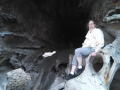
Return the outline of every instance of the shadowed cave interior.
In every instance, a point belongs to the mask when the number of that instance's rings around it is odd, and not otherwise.
[[[54,26],[53,25],[54,30],[51,37],[54,41],[58,43],[60,42],[64,44],[69,46],[70,45],[74,47],[78,47],[81,46],[81,41],[82,43],[85,37],[86,32],[87,34],[87,23],[89,19],[89,11],[87,7],[86,9],[84,5],[82,8],[78,7],[78,6],[80,2],[80,0],[74,0],[76,1],[69,0],[71,1],[58,0],[54,0],[48,1],[50,0],[43,0],[45,1],[41,0],[42,1],[36,0],[37,1],[32,0],[32,2],[34,2],[38,9],[39,10],[54,20],[53,22]],[[47,6],[45,9],[45,5]],[[85,10],[82,9],[84,8]],[[82,0],[81,1],[82,3]],[[50,5],[51,4],[53,5]]]

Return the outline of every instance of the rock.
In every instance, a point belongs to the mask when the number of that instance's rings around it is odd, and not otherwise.
[[[31,79],[30,75],[26,73],[20,68],[15,70],[14,70],[7,73],[7,75],[10,79],[11,77],[11,79],[8,85],[7,86],[7,90],[26,90],[27,85],[28,83]]]

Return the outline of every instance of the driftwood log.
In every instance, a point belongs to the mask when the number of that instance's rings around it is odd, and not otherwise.
[[[90,54],[85,60],[86,62],[85,69],[82,74],[78,76],[75,78],[71,79],[67,81],[63,81],[63,82],[50,88],[50,90],[62,90],[60,89],[69,90],[90,90],[88,89],[95,90],[108,90],[110,89],[110,85],[112,81],[114,76],[120,65],[120,47],[117,45],[120,45],[120,38],[118,38],[111,44],[107,45],[102,49],[100,50],[98,55],[100,56],[98,57],[102,57],[103,63],[103,65],[101,69],[97,72],[94,70],[93,65],[92,63],[95,58],[93,58]],[[70,59],[70,63],[68,65],[68,73],[70,69],[71,68],[70,64],[71,62],[71,58]],[[111,60],[112,58],[114,62],[112,63],[111,64]],[[69,56],[71,57],[73,56]]]

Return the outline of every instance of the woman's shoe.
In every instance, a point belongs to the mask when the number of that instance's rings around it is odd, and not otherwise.
[[[85,66],[82,66],[82,68],[77,70],[76,76],[80,75],[84,70],[85,68]]]
[[[68,80],[76,77],[75,73],[74,75],[70,74],[66,76],[65,79]]]

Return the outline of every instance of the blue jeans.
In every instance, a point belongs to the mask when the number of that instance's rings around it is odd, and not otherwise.
[[[77,66],[78,66],[78,63],[76,57],[83,58],[87,57],[88,55],[95,51],[92,47],[83,47],[75,49],[75,54],[72,61],[72,65]]]

